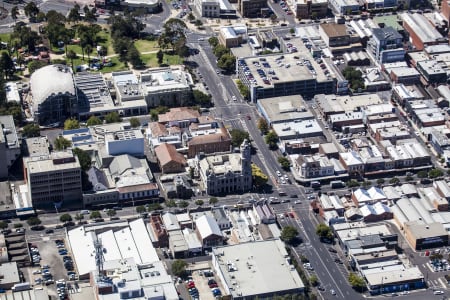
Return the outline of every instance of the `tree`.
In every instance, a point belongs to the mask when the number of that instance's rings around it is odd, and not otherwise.
[[[72,150],[73,154],[77,156],[80,164],[81,169],[85,172],[89,170],[91,166],[92,162],[91,158],[88,152],[79,148],[75,148]]]
[[[289,159],[285,158],[287,157],[280,156],[279,158],[278,156],[278,161],[283,169],[286,171],[289,171],[290,167],[290,163]]]
[[[229,53],[230,50],[225,46],[221,44],[217,44],[213,49],[213,52],[215,56],[219,59],[220,58],[224,55]]]
[[[21,223],[14,223],[13,227],[16,228],[22,228],[23,226],[23,224]]]
[[[60,221],[63,223],[71,222],[72,221],[72,217],[71,215],[66,213],[67,214],[62,214],[60,217]]]
[[[116,215],[116,211],[113,209],[108,209],[106,213],[109,217],[112,217]]]
[[[429,257],[430,260],[433,261],[439,261],[443,259],[443,255],[440,253],[432,253]]]
[[[80,8],[78,4],[75,4],[75,5],[69,12],[67,19],[67,21],[72,22],[77,22],[81,20],[81,16],[79,12],[79,10]]]
[[[30,75],[36,71],[38,69],[47,65],[48,65],[45,61],[35,60],[34,60],[29,63],[28,64],[28,68]]]
[[[346,186],[349,188],[354,187],[359,187],[360,185],[360,183],[356,180],[354,179],[352,179],[346,182]]]
[[[131,44],[129,44],[127,51],[127,61],[128,61],[132,64],[133,68],[142,68],[144,65],[139,52],[132,42]]]
[[[19,14],[19,10],[18,6],[15,6],[11,8],[11,17],[14,21],[15,23],[17,19],[17,18],[20,13]]]
[[[208,39],[208,43],[210,44],[212,48],[215,48],[219,43],[219,41],[217,37],[213,36]]]
[[[192,92],[194,105],[198,105],[202,107],[208,107],[212,106],[212,100],[211,102],[212,97],[210,94],[206,94],[199,90],[194,89]]]
[[[381,178],[377,179],[377,184],[380,185],[384,184],[385,183],[385,179],[384,178]]]
[[[84,52],[87,54],[88,58],[88,63],[90,63],[90,54],[92,53],[93,49],[91,45],[89,44],[88,44],[84,47]],[[84,60],[84,55],[83,58]]]
[[[78,55],[74,52],[76,51],[70,50],[69,50],[66,55],[66,57],[68,60],[69,58],[71,62],[71,66],[73,70],[73,60],[77,58]]]
[[[185,47],[186,43],[186,37],[185,33],[187,28],[186,24],[180,19],[174,18],[170,18],[163,26],[163,32],[158,39],[158,43],[160,47],[164,49],[169,47],[172,48],[172,51],[177,52],[176,48]]]
[[[309,279],[310,284],[313,286],[317,286],[319,282],[318,279],[319,278],[315,275],[311,275]]]
[[[252,181],[255,187],[259,188],[265,185],[267,185],[266,184],[268,180],[268,176],[262,172],[262,171],[256,164],[252,163],[251,165],[252,171]]]
[[[414,180],[413,176],[408,175],[408,176],[405,177],[405,181],[409,182]]]
[[[238,147],[242,144],[245,139],[249,140],[249,134],[248,132],[237,129],[233,129],[230,131],[231,139],[231,143],[233,147]]]
[[[209,200],[209,204],[214,205],[218,203],[218,201],[219,201],[217,197],[211,197]]]
[[[236,67],[236,57],[233,55],[229,53],[223,55],[218,59],[217,66],[220,68],[228,72],[232,72]]]
[[[96,210],[97,211],[92,211],[90,215],[90,219],[100,219],[102,217],[100,212]]]
[[[396,177],[394,177],[390,179],[389,182],[390,184],[395,185],[399,183],[401,181]]]
[[[428,176],[428,175],[427,171],[423,170],[422,170],[418,172],[417,173],[417,177],[421,179],[427,178]]]
[[[109,112],[105,117],[106,124],[107,123],[114,123],[121,122],[121,118],[117,112]]]
[[[39,9],[34,1],[30,1],[24,8],[24,12],[27,17],[28,17],[32,20],[34,20],[38,14],[39,13]]]
[[[161,65],[163,63],[164,55],[163,51],[160,49],[156,54],[157,59],[158,63],[159,64]]]
[[[151,119],[154,121],[158,121],[158,116],[159,114],[163,114],[169,111],[169,108],[165,106],[159,106],[155,108],[150,110]]]
[[[260,119],[259,117],[257,124],[258,128],[261,132],[264,136],[265,135],[269,132],[269,126],[265,118],[261,117]]]
[[[30,226],[35,226],[41,224],[41,220],[37,217],[31,217],[27,219],[27,224]]]
[[[15,71],[15,67],[13,62],[8,52],[2,52],[0,58],[0,72],[4,75],[6,79],[11,78]]]
[[[178,259],[179,260],[175,260],[172,264],[172,268],[171,266],[172,272],[173,274],[178,277],[184,277],[186,274],[186,269],[187,265],[188,265],[186,261]]]
[[[166,200],[165,205],[170,208],[172,207],[176,207],[177,205],[175,201],[173,200]]]
[[[361,293],[366,286],[365,280],[360,276],[354,273],[350,273],[348,279],[350,284],[353,288],[361,291]]]
[[[265,137],[265,141],[269,148],[273,150],[273,149],[277,149],[278,135],[274,132],[276,131],[271,130]]]
[[[442,170],[438,169],[435,168],[435,169],[430,170],[428,173],[429,178],[433,179],[435,178],[442,177],[444,175]]]
[[[65,120],[64,125],[64,129],[67,130],[77,129],[80,128],[80,124],[79,124],[78,120],[77,120],[73,118],[68,118],[70,119]]]
[[[1,221],[0,222],[0,229],[3,229],[1,230],[8,228],[9,224],[7,222]]]
[[[178,204],[178,207],[183,208],[187,208],[189,206],[189,202],[182,200],[184,201],[180,201]]]
[[[203,206],[204,202],[203,200],[199,199],[195,201],[195,204],[198,206]]]
[[[368,180],[366,182],[365,180],[362,184],[362,186],[366,189],[370,188],[372,186],[372,182]]]
[[[362,77],[362,72],[358,70],[357,71],[354,67],[348,66],[343,70],[343,74],[346,80],[347,79],[350,83],[350,85],[353,90],[358,90],[359,88],[364,89],[365,85],[364,86],[364,81]]]
[[[84,219],[84,215],[79,213],[78,212],[75,216],[75,220],[80,221]]]
[[[318,225],[317,224],[316,230],[316,234],[322,239],[331,239],[333,238],[333,234],[332,231],[330,227],[322,223]]]
[[[286,226],[282,229],[280,237],[285,243],[290,244],[291,244],[296,241],[297,237],[299,233],[297,229],[295,227],[291,226]]]
[[[139,214],[145,213],[146,211],[146,210],[145,206],[144,206],[140,205],[142,206],[137,206],[136,208],[136,212]]]
[[[24,126],[22,130],[22,136],[26,138],[35,137],[39,137],[40,135],[40,129],[39,125],[35,124],[28,124]]]
[[[134,117],[130,118],[129,121],[130,125],[132,128],[136,128],[140,126],[140,120],[138,118]]]
[[[71,147],[72,144],[71,141],[70,141],[66,139],[62,136],[58,136],[54,141],[54,145],[55,149],[59,151],[64,150],[70,147]]]
[[[91,126],[100,125],[102,124],[102,122],[99,118],[95,116],[91,116],[87,121],[87,126]]]
[[[247,85],[244,84],[241,80],[237,80],[236,82],[238,89],[240,93],[244,98],[248,100],[250,96],[250,91]]]
[[[162,210],[163,208],[161,204],[159,203],[153,203],[148,206],[148,211]]]

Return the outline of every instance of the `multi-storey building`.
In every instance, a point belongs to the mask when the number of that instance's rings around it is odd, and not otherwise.
[[[301,177],[308,178],[321,177],[330,176],[334,175],[334,166],[326,156],[312,155],[300,155],[296,161],[297,169]]]
[[[65,152],[54,152],[47,156],[41,156],[24,158],[24,174],[28,189],[28,193],[34,207],[51,207],[57,203],[67,202],[82,203],[82,191],[81,168],[77,156],[73,155],[71,151]]]
[[[0,116],[0,163],[0,178],[6,178],[8,175],[8,170],[19,156],[20,154],[20,145],[13,119],[12,115],[7,115],[3,116]]]
[[[403,48],[403,43],[402,36],[392,27],[388,26],[383,28],[374,28],[372,37],[368,44],[368,50],[371,51],[377,61],[381,63],[387,63],[399,61],[404,61],[406,52]]]
[[[249,191],[252,187],[251,156],[251,151],[249,142],[246,139],[240,147],[240,153],[231,153],[207,156],[205,157],[197,156],[196,161],[196,167],[201,179],[202,179],[206,193],[211,195],[218,194],[225,194]]]
[[[261,10],[268,7],[267,0],[239,0],[238,3],[239,10],[242,16],[242,17],[246,18],[253,17],[257,17],[261,15]]]
[[[308,19],[312,17],[321,18],[326,17],[328,8],[328,0],[295,0],[292,4],[294,15],[299,19]]]

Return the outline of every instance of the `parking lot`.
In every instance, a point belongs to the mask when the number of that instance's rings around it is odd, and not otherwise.
[[[218,288],[223,296],[224,289],[220,281],[211,270],[206,270],[206,274],[210,276],[205,276],[203,275],[205,271],[205,270],[200,270],[192,273],[192,278],[195,283],[195,285],[198,290],[200,297],[200,299],[205,300],[211,300],[215,299],[215,297],[212,291],[212,289],[208,284],[208,280],[212,279],[218,287],[211,285],[214,289]]]
[[[73,284],[66,284],[66,281],[69,279],[68,272],[63,262],[63,256],[69,257],[70,255],[69,250],[65,248],[64,242],[62,239],[56,240],[48,239],[48,238],[42,241],[35,242],[30,245],[30,250],[33,255],[40,257],[40,261],[33,266],[24,270],[25,275],[26,277],[32,285],[47,287],[50,296],[62,299],[66,299],[65,290],[68,289],[72,289],[68,292],[76,292],[73,287]],[[70,278],[75,280],[75,277]]]

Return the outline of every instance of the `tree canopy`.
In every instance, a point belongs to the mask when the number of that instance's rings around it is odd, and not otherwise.
[[[133,128],[136,128],[140,126],[141,124],[139,119],[135,117],[133,117],[129,119],[130,126]]]
[[[105,117],[106,124],[107,123],[114,123],[121,122],[122,119],[121,119],[120,115],[116,112],[109,112]]]
[[[98,211],[92,211],[90,215],[90,219],[100,219],[102,217],[100,212]]]
[[[290,167],[290,163],[289,159],[283,156],[279,156],[281,157],[278,157],[278,161],[283,169],[286,171],[289,171]]]
[[[249,140],[249,134],[248,132],[237,129],[232,129],[230,132],[231,138],[231,142],[233,147],[238,147],[242,144],[245,139]]]
[[[353,273],[350,273],[348,278],[349,282],[352,287],[361,291],[366,287],[366,283],[364,279],[360,276],[352,272]]]
[[[88,152],[79,148],[74,148],[73,150],[73,154],[77,156],[82,170],[85,171],[89,170],[91,166],[92,161],[90,156]]]
[[[266,185],[266,184],[268,180],[268,176],[265,174],[263,172],[256,164],[252,163],[251,165],[252,171],[252,181],[255,186],[258,187],[258,188],[263,186]]]
[[[270,149],[275,149],[277,148],[278,136],[275,132],[276,131],[271,130],[265,137],[265,141],[267,145],[268,145]]]
[[[102,122],[99,118],[95,116],[91,116],[87,121],[87,126],[91,126],[100,125],[102,124]]]
[[[284,226],[281,232],[281,237],[280,235],[281,240],[282,240],[288,244],[292,244],[296,240],[299,233],[297,229],[295,227],[291,226]]]
[[[73,118],[68,118],[70,119],[65,120],[64,125],[64,129],[67,130],[77,129],[80,128],[80,124],[79,124],[78,120],[77,120]]]
[[[260,119],[259,117],[257,124],[258,128],[261,132],[264,136],[265,135],[269,132],[269,126],[265,118],[261,117]]]
[[[184,277],[186,274],[186,269],[187,265],[188,265],[186,261],[178,259],[179,260],[175,260],[172,264],[172,268],[171,266],[172,272],[173,274],[178,277]]]
[[[343,74],[346,80],[347,79],[350,83],[350,87],[354,90],[358,90],[359,88],[364,89],[365,86],[364,81],[362,77],[362,72],[358,70],[357,71],[354,67],[348,66],[343,70]]]
[[[72,220],[72,218],[70,214],[64,213],[66,214],[62,214],[60,217],[60,221],[64,223],[71,222]]]
[[[22,133],[23,137],[29,138],[32,137],[39,137],[40,135],[40,129],[39,125],[32,123],[34,124],[29,124],[25,125],[22,129]]]
[[[41,224],[41,220],[37,217],[31,217],[27,219],[27,224],[30,226],[35,226]]]
[[[317,224],[316,230],[316,234],[322,239],[332,239],[333,237],[333,233],[330,227],[322,223],[318,225]]]
[[[70,147],[71,147],[72,144],[71,141],[70,141],[66,139],[62,136],[58,136],[54,141],[54,145],[55,149],[61,151],[59,150],[64,150]]]
[[[182,48],[186,46],[186,37],[185,32],[187,28],[186,24],[180,19],[175,18],[171,18],[164,24],[163,28],[163,32],[158,39],[159,46],[163,49],[171,48],[175,52],[179,52]]]

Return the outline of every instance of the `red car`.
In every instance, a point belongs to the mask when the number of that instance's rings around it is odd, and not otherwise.
[[[213,283],[209,284],[209,286],[212,290],[212,288],[217,288],[218,287],[217,283]]]
[[[295,217],[294,213],[290,212],[289,211],[289,215],[291,218],[295,218]]]
[[[247,117],[247,120],[251,120],[251,116],[249,115],[245,116]]]
[[[195,287],[195,283],[192,281],[191,281],[187,283],[187,287],[190,288],[194,288]]]

